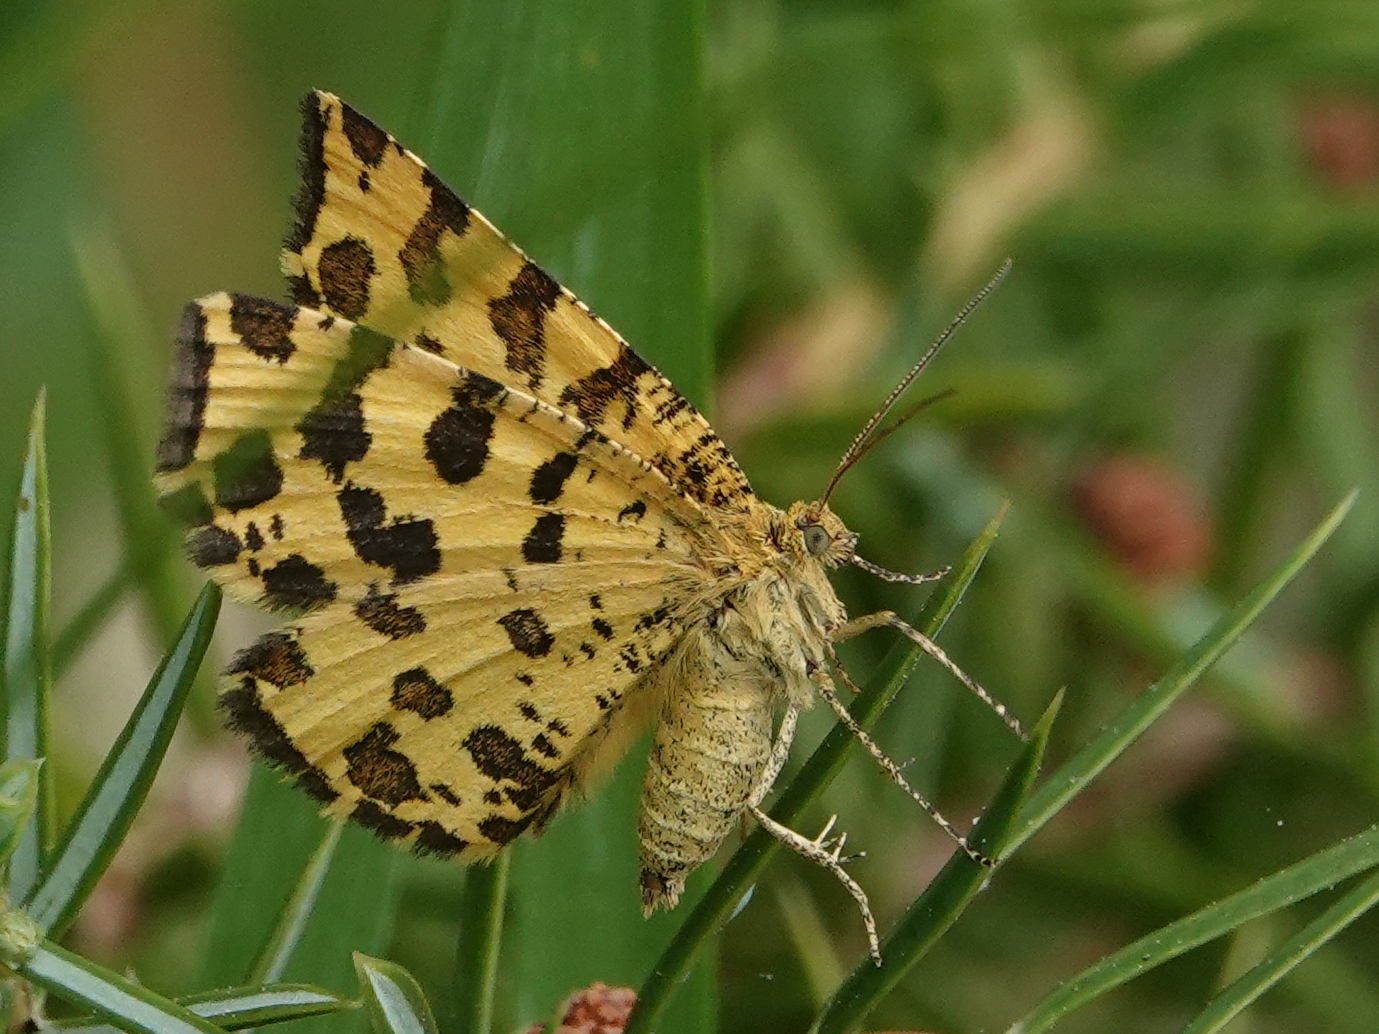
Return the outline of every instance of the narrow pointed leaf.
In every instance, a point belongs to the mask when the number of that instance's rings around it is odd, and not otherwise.
[[[177,999],[177,1003],[195,1015],[213,1022],[223,1030],[238,1030],[354,1009],[358,1004],[311,985],[293,984],[267,984],[257,986],[222,989]],[[92,1018],[51,1023],[54,1029],[85,1034],[118,1034],[118,1029]]]
[[[218,1034],[221,1028],[171,1000],[45,940],[27,959],[14,967],[20,975],[48,990],[52,995],[104,1018],[120,1030],[137,1034]]]
[[[429,1005],[415,979],[403,968],[391,962],[355,953],[354,960],[363,993],[364,1004],[374,1031],[378,1034],[439,1034]]]
[[[221,599],[220,589],[208,582],[185,620],[176,641],[164,657],[140,701],[101,766],[77,812],[65,831],[63,842],[43,880],[25,909],[45,933],[56,937],[66,927],[108,865],[145,798],[171,738],[187,694],[192,685],[213,632]]]
[[[1225,989],[1183,1030],[1182,1034],[1216,1034],[1251,1004],[1352,922],[1379,903],[1379,875],[1371,875],[1292,937],[1283,942],[1270,956],[1249,970]]]
[[[737,850],[676,933],[639,992],[636,1006],[626,1028],[626,1034],[647,1034],[656,1029],[657,1020],[671,990],[687,972],[705,939],[725,922],[780,844],[764,830],[755,829]],[[770,809],[771,817],[789,826],[836,775],[856,741],[850,731],[841,725],[834,727]],[[995,540],[1001,522],[1008,507],[1004,504],[967,548],[943,592],[925,610],[916,626],[931,638],[936,637],[970,585]],[[884,657],[879,674],[856,696],[850,710],[862,727],[869,727],[901,689],[923,652],[908,641],[896,644]]]
[[[1351,491],[1280,565],[1216,624],[1156,682],[1146,690],[1056,772],[1037,791],[1020,814],[1011,850],[1028,840],[1141,735],[1177,699],[1234,644],[1268,604],[1283,590],[1333,533],[1354,504],[1359,491]]]
[[[319,896],[320,889],[328,872],[343,830],[343,820],[332,820],[329,824],[318,848],[306,865],[280,918],[251,969],[247,983],[259,984],[277,980],[282,976],[301,937]]]
[[[14,524],[8,579],[9,592],[3,676],[6,713],[5,754],[6,761],[42,759],[47,753],[47,702],[51,684],[47,648],[51,550],[45,434],[45,396],[41,392],[33,408]],[[51,846],[53,818],[49,774],[41,772],[33,820],[24,826],[9,861],[8,890],[10,901],[25,899],[36,884],[46,851]]]
[[[854,1029],[952,925],[992,877],[992,873],[958,849],[937,876],[907,910],[881,945],[882,964],[876,967],[869,959],[858,965],[827,1002],[811,1030],[811,1034],[839,1034]],[[971,842],[974,848],[999,861],[1007,856],[1011,830],[1037,774],[1062,698],[1060,691],[1032,731],[1029,741],[1009,770],[997,794],[972,831]]]
[[[457,954],[456,977],[456,995],[461,1030],[466,1034],[489,1034],[492,1029],[495,991],[506,901],[510,856],[503,852],[491,865],[470,867],[465,876],[463,909]]]

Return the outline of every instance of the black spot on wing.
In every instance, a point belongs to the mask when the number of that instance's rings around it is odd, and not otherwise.
[[[447,277],[440,249],[443,232],[448,229],[459,237],[466,232],[469,219],[469,207],[428,169],[422,169],[422,183],[429,193],[429,204],[422,216],[413,227],[399,254],[411,298],[419,304],[440,305],[450,300],[453,288]]]
[[[385,525],[386,509],[383,497],[378,491],[348,482],[337,494],[337,501],[346,527],[348,540],[359,558],[367,563],[393,570],[394,584],[405,584],[434,573],[439,569],[441,559],[434,524],[431,520],[407,516],[395,517]]]
[[[301,555],[294,553],[262,572],[264,591],[261,602],[270,608],[311,609],[327,604],[336,599],[337,585],[325,577],[324,571]]]
[[[528,261],[512,281],[506,294],[488,302],[491,327],[506,346],[505,366],[515,372],[526,374],[529,388],[535,390],[541,382],[545,363],[544,321],[547,315],[553,310],[561,292],[558,283],[536,265]]]
[[[612,639],[614,635],[614,631],[611,625],[605,620],[601,618],[594,618],[591,623],[592,628],[601,637],[606,640]]]
[[[425,434],[426,456],[441,477],[450,484],[461,484],[479,476],[487,462],[495,417],[489,406],[504,390],[499,383],[476,373],[464,372],[452,390],[452,405],[438,415]]]
[[[248,647],[237,653],[226,671],[227,676],[244,674],[269,683],[281,689],[303,683],[315,674],[303,650],[289,633],[277,631],[265,634]]]
[[[438,821],[428,820],[417,824],[417,835],[413,843],[414,850],[418,853],[445,858],[461,853],[469,846],[468,842],[447,830]]]
[[[361,397],[356,393],[352,392],[334,397],[326,396],[303,416],[296,426],[303,439],[298,458],[319,460],[333,480],[338,485],[342,479],[346,464],[365,458],[373,436],[365,429]]]
[[[637,380],[652,369],[638,354],[623,343],[613,363],[595,370],[586,376],[565,387],[560,396],[561,405],[573,405],[582,421],[595,427],[604,424],[610,407],[620,403],[623,408],[621,423],[624,429],[630,427],[634,419],[639,391]]]
[[[386,594],[380,591],[376,584],[371,584],[366,595],[355,604],[354,613],[368,627],[379,634],[395,640],[422,633],[426,628],[425,616],[416,608],[400,605],[395,594]]]
[[[532,528],[524,540],[521,548],[524,559],[530,563],[558,563],[562,555],[562,540],[564,531],[565,519],[563,515],[558,513],[545,513],[538,517]]]
[[[411,833],[414,828],[413,824],[386,811],[373,801],[365,799],[358,802],[350,814],[351,819],[370,829],[381,838],[389,840],[402,839]]]
[[[296,347],[290,336],[295,320],[295,308],[280,303],[240,294],[233,294],[229,311],[231,331],[239,336],[244,347],[259,357],[282,364],[295,352]]]
[[[377,722],[361,737],[341,751],[347,763],[347,778],[367,796],[394,807],[406,801],[425,799],[413,763],[403,754],[391,748],[400,737],[394,728],[387,722]]]
[[[555,502],[561,496],[566,481],[575,468],[578,461],[576,456],[569,452],[560,452],[540,465],[533,473],[529,487],[529,495],[534,503],[545,505]]]
[[[276,542],[283,540],[285,528],[283,520],[280,514],[275,513],[270,522],[270,533]]]
[[[469,731],[461,745],[469,752],[478,770],[496,782],[510,784],[503,787],[504,795],[525,813],[537,807],[545,796],[562,778],[562,771],[545,768],[529,758],[523,745],[500,727],[493,725],[480,725]]]
[[[238,559],[242,546],[240,540],[233,531],[210,524],[192,530],[188,535],[186,544],[189,557],[196,566],[202,569],[234,563]]]
[[[439,355],[443,353],[444,349],[441,343],[437,338],[425,333],[419,333],[415,340],[415,344],[420,348],[430,353]]]
[[[370,245],[360,237],[347,236],[326,246],[319,255],[317,269],[321,295],[331,310],[349,319],[357,321],[365,315],[369,307],[371,283],[377,269]]]
[[[315,231],[315,225],[324,201],[326,170],[324,155],[324,141],[328,127],[326,115],[315,92],[306,94],[301,103],[302,124],[300,136],[299,171],[301,182],[294,204],[297,218],[283,245],[290,252],[299,253],[311,239]]]
[[[529,815],[517,820],[511,820],[496,814],[492,814],[481,820],[478,825],[481,834],[487,839],[495,844],[504,845],[515,839],[532,823],[536,816]]]
[[[246,524],[244,536],[244,542],[248,549],[253,552],[257,552],[263,548],[265,543],[256,523],[251,521]]]
[[[214,358],[214,348],[205,338],[206,320],[204,309],[194,301],[184,308],[174,343],[174,351],[166,402],[164,434],[157,448],[156,468],[160,473],[180,469],[192,462],[203,425],[209,382],[209,371]]]
[[[620,523],[624,520],[638,520],[645,515],[647,507],[645,501],[641,499],[637,499],[620,510],[617,519]]]
[[[458,807],[462,802],[460,798],[456,795],[451,787],[446,784],[438,782],[433,782],[428,784],[428,788],[435,793],[444,801],[452,806]]]
[[[519,608],[504,615],[496,620],[507,633],[514,649],[530,657],[539,657],[548,654],[554,644],[554,638],[551,634],[548,627],[535,610],[528,608]]]
[[[215,502],[219,507],[235,512],[262,504],[275,497],[281,490],[283,475],[274,455],[273,445],[269,434],[262,429],[242,434],[226,451],[215,457],[212,464]]]
[[[419,666],[398,674],[394,679],[390,700],[394,707],[415,713],[427,721],[447,714],[453,708],[453,698],[450,691],[436,681],[424,667]]]
[[[219,699],[219,705],[226,717],[226,724],[232,731],[248,737],[257,752],[270,762],[297,777],[298,784],[319,802],[328,803],[338,797],[325,774],[313,766],[291,741],[281,725],[262,705],[253,678],[245,677],[239,683],[223,692]]]
[[[343,130],[354,154],[363,164],[376,168],[382,160],[390,140],[387,133],[348,104],[341,104]]]

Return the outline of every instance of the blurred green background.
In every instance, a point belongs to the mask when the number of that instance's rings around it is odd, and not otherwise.
[[[871,560],[899,570],[932,569],[952,560],[1007,496],[1014,504],[992,557],[944,637],[947,651],[1019,714],[1033,720],[1060,685],[1070,692],[1052,750],[1065,756],[1146,685],[1343,493],[1360,485],[1361,501],[1322,557],[1227,660],[1010,865],[954,931],[871,1018],[872,1029],[999,1030],[1057,983],[1120,944],[1369,824],[1379,801],[1379,366],[1372,287],[1379,264],[1379,8],[1367,2],[1108,0],[719,0],[663,7],[691,27],[690,50],[659,49],[657,15],[623,27],[573,2],[564,20],[542,20],[542,2],[384,5],[362,0],[54,0],[0,5],[0,487],[12,498],[31,399],[48,385],[55,530],[55,629],[97,594],[134,585],[64,672],[54,704],[58,772],[70,808],[196,588],[128,471],[152,460],[170,331],[185,301],[218,288],[283,296],[276,258],[295,184],[296,99],[313,85],[337,92],[415,149],[519,241],[705,403],[760,494],[779,505],[818,493],[848,440],[895,379],[1007,255],[1015,270],[925,375],[917,392],[957,391],[853,469],[833,500]],[[208,680],[138,827],[71,936],[79,949],[174,994],[219,974],[207,944],[225,945],[222,871],[248,769],[241,746],[216,729]],[[827,875],[782,857],[721,936],[715,1013],[723,1033],[797,1031],[865,945],[853,904]],[[996,719],[925,667],[881,724],[878,740],[958,820],[978,812],[1017,746]],[[647,82],[681,57],[702,90],[670,102],[706,119],[707,192],[697,149],[667,152],[668,216],[615,153],[658,147],[684,128],[620,122],[628,97],[595,98],[559,123],[525,103],[553,70],[598,66],[601,43],[623,29],[652,52]],[[949,845],[871,764],[854,759],[810,823],[838,812],[883,928],[937,870]],[[1370,917],[1311,959],[1231,1030],[1303,1032],[1379,1030],[1379,925]],[[1167,1031],[1312,914],[1303,906],[1198,951],[1099,1002],[1060,1030]],[[443,1017],[461,871],[382,854],[388,905],[359,935],[418,972]],[[560,857],[517,864],[499,1029],[545,1016],[562,994],[519,947],[525,937],[582,952],[580,926],[541,920],[539,870]],[[921,595],[848,571],[835,580],[852,611],[913,610]],[[299,833],[260,830],[259,850],[296,866],[320,833],[302,804]],[[266,622],[235,608],[221,620],[221,661]],[[853,674],[865,678],[888,641],[879,631],[845,651]],[[604,257],[626,245],[642,279],[610,276]],[[810,714],[798,754],[823,736],[829,716]],[[604,849],[629,873],[632,830]],[[695,340],[712,337],[713,387]],[[666,323],[694,340],[667,347]]]

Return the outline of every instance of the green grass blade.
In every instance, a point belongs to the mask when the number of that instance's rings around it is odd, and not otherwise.
[[[112,859],[149,790],[171,738],[191,686],[195,680],[215,626],[222,595],[215,583],[207,583],[185,620],[175,642],[163,658],[142,697],[101,766],[77,812],[65,830],[63,841],[26,909],[44,935],[58,936],[66,928]]]
[[[375,1034],[438,1034],[438,1029],[429,1005],[415,979],[403,968],[393,963],[356,953],[353,959],[363,993],[364,1004]]]
[[[159,510],[150,478],[148,449],[140,428],[142,414],[130,406],[123,372],[134,357],[148,354],[147,342],[153,338],[145,315],[136,302],[137,292],[125,260],[109,235],[84,222],[72,230],[72,248],[96,332],[88,336],[91,379],[103,446],[106,450],[127,563],[157,629],[166,637],[175,634],[186,601],[173,559],[177,537]]]
[[[1379,865],[1379,828],[1372,828],[1261,880],[1250,887],[1137,940],[1060,985],[1010,1029],[1012,1034],[1034,1034],[1046,1030],[1073,1010],[1149,970],[1196,947],[1229,932],[1251,920],[1328,889],[1344,879]]]
[[[707,406],[713,368],[709,303],[707,220],[707,130],[702,94],[703,0],[609,0],[592,6],[539,0],[521,4],[457,4],[438,24],[446,36],[435,58],[435,88],[427,103],[412,105],[420,120],[419,144],[445,179],[608,322],[698,405]],[[557,818],[537,842],[515,845],[509,883],[511,930],[504,952],[505,985],[516,989],[516,1004],[495,1003],[499,1021],[545,1018],[570,992],[595,980],[635,985],[671,935],[679,916],[640,918],[634,830],[640,780],[634,751],[591,799]],[[713,1024],[712,971],[705,967],[681,988],[671,1027],[688,1032]],[[466,973],[460,984],[475,991],[486,982],[482,973]]]
[[[121,1030],[138,1034],[218,1034],[221,1028],[167,998],[49,942],[43,942],[32,955],[14,968],[20,975],[45,988],[56,997],[101,1016]]]
[[[1284,943],[1266,959],[1249,970],[1225,989],[1183,1030],[1183,1034],[1216,1034],[1266,991],[1277,983],[1347,926],[1379,902],[1379,873],[1370,876]]]
[[[293,953],[299,944],[307,922],[316,905],[320,891],[335,855],[343,829],[343,820],[330,821],[318,847],[304,868],[287,904],[272,932],[250,970],[247,984],[262,984],[278,980],[285,971]]]
[[[41,391],[33,407],[13,529],[8,584],[8,602],[3,676],[6,713],[5,761],[41,760],[47,754],[47,709],[51,683],[47,646],[47,634],[51,573],[51,541],[45,435],[46,396]],[[40,772],[33,820],[24,827],[8,863],[8,894],[11,901],[25,900],[36,883],[53,835],[53,802],[50,770]]]
[[[10,760],[0,766],[0,865],[8,860],[18,843],[22,832],[31,819],[36,803],[41,778],[40,770],[44,763],[43,759]]]
[[[952,925],[992,877],[991,872],[958,850],[921,895],[911,904],[881,945],[882,963],[879,967],[868,959],[858,965],[823,1007],[810,1034],[842,1034],[855,1028]],[[1008,856],[1010,830],[1037,774],[1062,698],[1061,691],[1031,732],[1029,741],[1009,770],[995,797],[971,832],[971,844],[989,857],[1003,859]]]
[[[462,911],[457,957],[455,991],[461,1034],[489,1034],[492,1027],[510,856],[506,851],[488,865],[471,866],[465,876]]]
[[[1330,537],[1355,502],[1357,491],[1344,498],[1283,562],[1223,618],[1158,680],[1138,697],[1043,784],[1023,809],[1014,836],[1012,850],[1027,840],[1064,807],[1132,743],[1234,643]]]
[[[626,1029],[626,1034],[650,1034],[656,1027],[670,991],[685,974],[708,936],[722,925],[780,844],[763,830],[756,829],[746,838],[665,949],[638,994],[637,1004]],[[837,773],[857,740],[844,726],[834,727],[770,809],[771,817],[789,826]],[[945,591],[927,606],[915,626],[932,638],[938,635],[976,575],[994,542],[1007,508],[1004,504],[967,548],[951,576]],[[882,663],[880,672],[855,698],[850,711],[862,726],[869,727],[896,695],[923,654],[919,648],[906,641],[893,646]]]
[[[126,559],[117,569],[53,638],[50,652],[53,680],[60,679],[70,663],[74,661],[89,641],[113,613],[132,583],[131,567]]]
[[[227,988],[178,998],[177,1003],[195,1015],[212,1021],[223,1030],[238,1030],[355,1009],[358,1003],[312,986],[299,984],[268,984],[251,987]],[[81,1018],[75,1020],[51,1022],[52,1029],[83,1034],[118,1034],[117,1029],[92,1018]]]

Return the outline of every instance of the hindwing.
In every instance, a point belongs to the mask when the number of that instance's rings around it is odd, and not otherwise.
[[[329,313],[220,293],[188,306],[178,337],[156,483],[167,507],[187,524],[191,558],[237,597],[299,615],[237,656],[223,701],[233,724],[333,809],[424,850],[483,857],[550,813],[563,793],[655,706],[633,692],[675,644],[707,577],[693,528],[700,511],[653,466],[583,422],[517,389]]]

